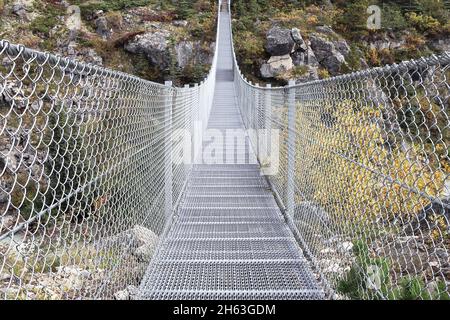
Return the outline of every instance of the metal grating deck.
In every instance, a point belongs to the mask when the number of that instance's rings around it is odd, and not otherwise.
[[[292,233],[289,229],[277,205],[270,189],[258,166],[254,164],[205,164],[194,166],[184,197],[173,223],[165,238],[161,240],[157,253],[150,264],[140,288],[140,298],[145,299],[320,299],[325,295],[317,283]],[[244,128],[235,99],[232,71],[232,61],[231,40],[228,12],[222,12],[220,23],[219,57],[214,104],[211,111],[208,128],[222,130]],[[237,155],[234,159],[239,163],[248,162],[252,154],[247,137],[245,146],[236,148]],[[225,161],[225,149],[223,155]]]

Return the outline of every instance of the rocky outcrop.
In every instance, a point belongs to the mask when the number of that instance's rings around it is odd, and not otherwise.
[[[30,21],[34,18],[33,9],[33,4],[34,0],[17,0],[12,3],[11,12],[13,14],[18,17],[23,21],[27,21],[26,22]]]
[[[96,29],[96,33],[102,37],[103,38],[107,38],[111,36],[112,32],[111,28],[109,26],[108,19],[107,21],[106,17],[102,16],[103,17],[99,17],[95,22]]]
[[[308,50],[308,46],[301,35],[300,30],[297,28],[293,28],[291,31],[291,36],[295,43],[295,46],[297,50],[303,51],[303,52]]]
[[[124,48],[129,52],[137,54],[145,54],[151,63],[156,66],[160,66],[160,69],[165,69],[169,67],[170,63],[170,53],[169,42],[170,32],[161,28],[160,30],[153,32],[148,32],[140,35],[136,35],[133,40],[126,44]]]
[[[177,63],[179,67],[183,68],[188,65],[191,61],[193,57],[194,53],[194,43],[191,41],[182,41],[175,45],[175,48]]]
[[[261,76],[265,78],[271,78],[282,75],[293,68],[293,64],[291,56],[288,54],[281,56],[273,56],[269,59],[267,63],[263,64],[260,69]]]
[[[331,75],[337,75],[341,72],[341,67],[347,63],[343,54],[347,51],[347,46],[342,41],[336,42],[329,40],[322,36],[318,34],[312,34],[309,38],[311,43],[311,47],[313,51],[315,56],[320,64],[329,71]]]
[[[137,247],[132,254],[141,262],[149,262],[154,252],[159,239],[157,235],[149,229],[142,226],[137,225],[130,231],[132,238],[137,243]]]
[[[283,56],[291,53],[294,47],[295,43],[293,38],[291,34],[291,29],[283,29],[277,26],[273,26],[268,32],[266,38],[266,44],[265,48],[268,53],[272,56]]]

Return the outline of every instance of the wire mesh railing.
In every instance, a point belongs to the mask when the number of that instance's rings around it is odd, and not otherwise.
[[[247,129],[279,130],[279,170],[269,178],[288,219],[318,275],[334,297],[360,299],[450,299],[450,160],[449,156],[450,140],[450,52],[442,55],[359,72],[343,76],[297,85],[292,82],[286,87],[260,87],[246,80],[240,71],[235,57],[234,78],[240,107]],[[266,141],[253,139],[254,149],[264,148]],[[261,165],[270,165],[264,157],[258,155]]]
[[[129,75],[35,51],[1,40],[0,46],[0,299],[67,299],[112,298],[126,288],[129,292],[139,284],[162,233],[181,194],[191,167],[189,163],[171,161],[174,154],[184,142],[173,138],[175,131],[182,129],[193,133],[196,122],[206,122],[212,102],[217,60],[217,47],[209,74],[205,81],[192,87],[177,88],[146,81]]]

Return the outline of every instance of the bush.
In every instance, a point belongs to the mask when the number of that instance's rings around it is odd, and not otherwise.
[[[412,13],[407,13],[406,16],[410,23],[418,30],[423,32],[427,32],[433,34],[440,32],[441,28],[441,25],[438,20],[437,20],[431,16],[418,14],[414,12],[410,12]]]
[[[319,80],[320,79],[325,79],[330,78],[330,74],[327,69],[323,68],[319,68],[318,71]]]
[[[427,288],[423,279],[418,276],[407,276],[400,278],[397,285],[393,285],[390,279],[389,273],[391,266],[385,258],[371,258],[369,252],[368,246],[364,240],[355,241],[353,249],[356,258],[354,263],[343,279],[340,280],[337,287],[337,291],[352,299],[368,299],[375,300],[379,299],[402,300],[450,300],[450,296],[447,292],[445,282],[438,280],[434,282],[434,288]]]
[[[390,4],[386,6],[383,6],[382,11],[381,22],[383,29],[391,29],[394,31],[401,31],[406,29],[410,26],[404,16],[399,6],[394,4]]]
[[[65,9],[62,5],[53,3],[48,1],[43,8],[39,8],[42,14],[36,18],[30,23],[29,27],[33,32],[38,33],[44,34],[48,36],[48,34],[55,25],[59,24],[60,20],[59,20],[61,16],[65,15]]]
[[[307,66],[305,65],[301,65],[294,67],[292,71],[292,76],[295,78],[301,77],[301,76],[305,75],[308,71],[309,70]]]

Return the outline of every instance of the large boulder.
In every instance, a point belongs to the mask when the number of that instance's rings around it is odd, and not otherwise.
[[[314,34],[310,36],[311,47],[319,63],[329,71],[331,75],[337,75],[341,72],[341,67],[346,64],[345,56],[338,50],[333,42],[317,34]],[[341,42],[338,46],[343,51],[345,50],[344,46]]]
[[[292,69],[294,65],[291,56],[288,54],[281,56],[273,56],[269,59],[267,63],[263,64],[260,69],[261,76],[265,78],[272,78],[283,74]]]
[[[298,50],[303,51],[307,51],[308,49],[308,47],[306,43],[301,35],[300,30],[297,28],[293,28],[291,31],[291,35]]]
[[[183,68],[189,64],[192,61],[194,53],[194,43],[191,41],[181,41],[175,45],[175,51],[176,55],[177,63],[179,67]]]
[[[318,61],[314,54],[314,53],[310,47],[308,45],[308,49],[306,50],[307,51],[297,50],[291,54],[291,57],[295,66],[303,65],[307,65],[313,67],[318,67],[319,65]]]
[[[273,56],[282,56],[291,53],[294,47],[295,43],[293,38],[291,34],[291,29],[283,29],[277,26],[273,26],[268,32],[266,36],[266,44],[265,48],[268,53]]]
[[[170,65],[171,57],[170,53],[169,42],[170,32],[161,28],[160,30],[154,32],[150,32],[134,36],[134,39],[127,43],[124,47],[126,51],[137,54],[145,54],[146,56],[153,65],[158,66],[162,70],[168,68]]]
[[[154,232],[140,225],[136,225],[131,231],[131,235],[138,247],[133,251],[132,255],[139,260],[137,261],[148,263],[151,259],[155,251],[159,238]]]

